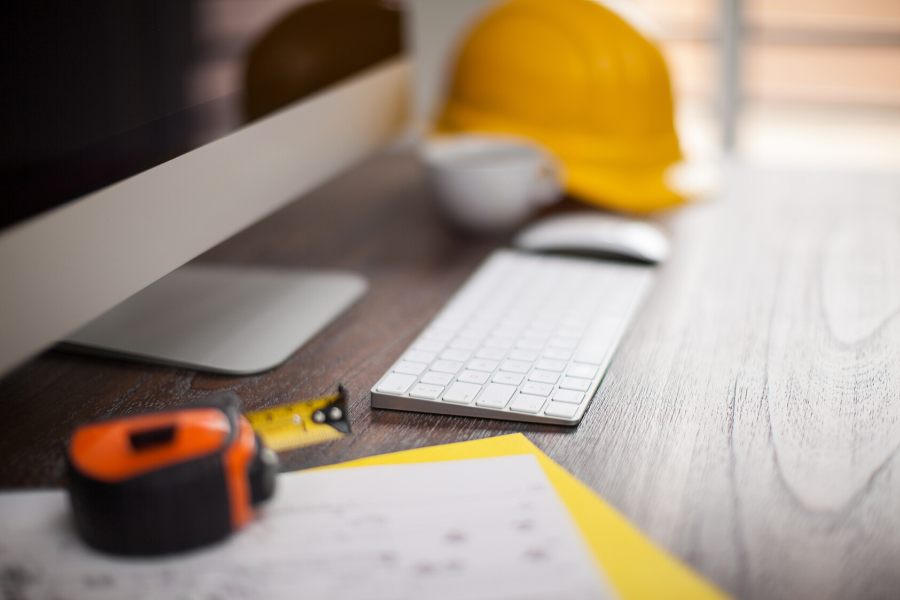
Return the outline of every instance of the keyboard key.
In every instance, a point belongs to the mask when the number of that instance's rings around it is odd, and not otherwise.
[[[450,330],[440,329],[430,329],[421,335],[425,339],[433,340],[437,341],[446,342],[454,338],[455,336],[454,332]]]
[[[560,384],[560,388],[582,391],[587,391],[591,383],[591,379],[586,379],[571,377],[564,377]]]
[[[530,339],[520,339],[516,344],[517,349],[518,348],[534,350],[541,350],[545,344],[542,341]]]
[[[563,327],[556,331],[557,336],[564,338],[569,338],[580,339],[583,331],[573,328],[569,328]]]
[[[536,363],[535,367],[539,369],[558,372],[562,372],[568,364],[566,361],[560,360],[551,359],[543,358]]]
[[[490,376],[489,372],[469,370],[465,370],[457,377],[458,381],[469,383],[482,384],[486,383]]]
[[[430,371],[421,377],[421,382],[426,384],[444,386],[448,385],[453,380],[453,375],[448,373],[439,373],[434,371]]]
[[[436,352],[423,351],[417,350],[408,351],[404,356],[404,360],[408,361],[424,363],[431,363],[437,356]]]
[[[447,330],[451,330],[455,331],[467,323],[464,316],[459,314],[445,314],[432,324],[432,328]]]
[[[578,343],[578,339],[572,338],[566,338],[560,337],[558,338],[554,338],[550,340],[549,345],[552,348],[573,349],[577,347]]]
[[[394,372],[414,375],[418,375],[426,369],[428,365],[425,363],[421,363],[409,361],[402,361],[393,368]]]
[[[523,413],[536,414],[540,411],[546,399],[545,397],[525,394],[520,393],[515,400],[510,406],[510,410]]]
[[[586,339],[582,346],[576,354],[575,362],[591,362],[589,361],[582,361],[577,358],[577,355],[587,350],[591,350],[595,353],[601,353],[600,359],[605,356],[608,349],[613,346],[614,336],[596,337],[597,336]],[[596,364],[595,360],[592,364]]]
[[[523,374],[501,371],[495,374],[492,381],[499,383],[508,384],[518,386],[524,378]]]
[[[439,397],[444,388],[441,386],[420,383],[415,385],[409,393],[410,396],[426,399],[433,400]]]
[[[491,337],[484,341],[484,345],[487,347],[491,347],[495,348],[508,349],[513,345],[514,340],[510,338]]]
[[[465,350],[455,349],[447,349],[440,354],[441,358],[446,360],[455,361],[460,361],[464,362],[471,356],[471,352]]]
[[[554,325],[553,321],[541,320],[537,320],[531,323],[530,330],[550,333],[554,329]]]
[[[511,339],[515,339],[518,335],[519,331],[517,329],[508,327],[497,327],[492,333],[493,336],[503,338]]]
[[[549,339],[551,331],[547,330],[539,330],[529,329],[523,333],[523,338],[538,340],[545,343],[547,339]]]
[[[395,373],[392,373],[384,379],[377,389],[380,392],[402,395],[417,379],[415,376]]]
[[[481,389],[481,385],[456,382],[444,393],[443,400],[449,402],[460,404],[470,404]]]
[[[463,362],[445,360],[438,360],[432,365],[431,369],[439,372],[456,374],[463,366]]]
[[[526,373],[530,370],[532,365],[530,362],[511,360],[506,360],[500,368],[503,371],[507,371],[517,373]]]
[[[559,374],[555,372],[539,370],[534,370],[529,376],[529,380],[548,384],[555,384],[559,378]]]
[[[591,323],[587,333],[588,339],[601,338],[609,340],[621,327],[620,315],[604,315],[600,314]]]
[[[588,363],[594,365],[601,365],[607,353],[609,346],[595,346],[589,345],[580,349],[575,356],[575,360],[580,363]]]
[[[460,338],[455,338],[450,344],[450,348],[473,351],[479,346],[479,342],[476,340]]]
[[[520,329],[529,323],[526,312],[525,314],[520,310],[514,310],[501,320],[501,326],[510,327]]]
[[[437,352],[444,348],[444,343],[440,341],[434,340],[424,339],[420,339],[415,342],[412,347],[413,349],[418,350],[432,352]]]
[[[528,324],[528,319],[522,314],[504,317],[500,322],[500,326],[516,330],[520,330]]]
[[[584,345],[605,349],[612,345],[618,333],[618,329],[611,329],[597,330],[593,329],[588,332]]]
[[[533,362],[537,359],[539,354],[538,351],[532,350],[518,349],[510,351],[509,358],[513,360],[520,360],[529,362]]]
[[[475,355],[478,358],[494,360],[500,360],[505,356],[506,352],[504,349],[496,348],[491,348],[483,347],[478,350]]]
[[[511,385],[505,385],[497,383],[491,383],[485,389],[477,403],[478,406],[487,406],[495,408],[504,408],[516,390],[516,387]]]
[[[583,401],[585,394],[578,391],[567,389],[558,389],[552,398],[555,401],[567,403],[579,404]]]
[[[543,351],[543,357],[551,359],[563,360],[568,361],[572,355],[572,351],[567,349],[555,348],[548,348]]]
[[[523,386],[521,391],[525,394],[545,396],[549,396],[553,389],[553,385],[549,384],[532,382],[530,381]]]
[[[568,418],[574,417],[580,407],[576,404],[568,404],[554,401],[549,403],[548,407],[544,412],[545,416]]]
[[[487,337],[488,333],[488,329],[468,327],[468,328],[464,329],[458,333],[460,338],[469,339],[479,341]]]
[[[577,316],[569,316],[560,321],[560,325],[564,327],[571,328],[578,330],[584,330],[590,323],[589,318],[584,318]]]
[[[468,368],[474,370],[492,372],[497,368],[499,362],[494,360],[478,359],[474,359],[468,363]]]
[[[598,369],[596,366],[585,364],[573,364],[568,370],[567,375],[574,377],[578,377],[592,379],[596,376]]]

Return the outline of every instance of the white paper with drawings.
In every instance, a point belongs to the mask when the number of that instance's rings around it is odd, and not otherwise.
[[[0,496],[0,595],[19,600],[89,599],[239,599],[250,598],[359,599],[583,599],[613,597],[595,568],[585,544],[551,484],[533,456],[525,455],[434,463],[376,466],[279,475],[277,494],[255,522],[221,544],[188,553],[157,559],[123,559],[100,554],[84,546],[73,530],[66,495],[60,491],[11,493]]]

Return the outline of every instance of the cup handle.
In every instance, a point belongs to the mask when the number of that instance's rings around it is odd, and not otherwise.
[[[559,165],[553,160],[545,156],[539,166],[532,195],[532,201],[535,206],[547,206],[558,200],[562,193],[560,182],[561,177]]]

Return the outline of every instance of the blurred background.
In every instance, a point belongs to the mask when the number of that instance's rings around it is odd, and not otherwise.
[[[0,228],[167,160],[234,130],[248,119],[243,105],[247,56],[258,42],[296,8],[317,0],[84,0],[77,3],[35,0],[27,3],[7,3],[0,21],[0,50],[10,59],[0,62],[0,74],[6,93],[0,95],[0,190]],[[657,42],[668,62],[675,94],[677,126],[682,147],[689,158],[715,159],[727,153],[755,163],[802,167],[883,170],[900,170],[900,0],[603,0]],[[495,0],[368,0],[407,22],[406,39],[373,61],[405,47],[416,54],[419,128],[425,127],[439,102],[460,37]],[[365,51],[355,38],[337,41],[338,47]]]
[[[724,148],[749,161],[777,165],[900,170],[900,3],[896,0],[608,0],[606,4],[629,18],[657,40],[669,64],[677,104],[678,126],[682,144],[690,156],[717,156]],[[240,89],[240,62],[248,42],[278,16],[307,0],[198,0],[199,34],[205,49],[195,67],[190,89],[195,103],[221,97]],[[210,122],[206,136],[228,127],[227,120],[239,118],[223,107],[222,123]],[[417,3],[460,2],[454,0],[396,0],[389,3],[409,11]]]
[[[736,155],[758,163],[900,170],[900,3],[895,0],[633,0],[655,26],[670,68],[676,95],[682,143],[691,154],[716,152],[722,141],[729,141]],[[721,130],[729,113],[734,115],[733,139]],[[722,106],[729,98],[726,89],[729,77],[734,77],[733,107]],[[735,44],[736,53],[729,55],[729,45]]]

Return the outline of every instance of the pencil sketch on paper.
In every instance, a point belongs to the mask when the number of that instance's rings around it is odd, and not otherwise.
[[[64,491],[13,493],[0,497],[0,591],[4,597],[25,600],[81,599],[217,598],[226,599],[265,598],[345,599],[464,598],[592,599],[612,597],[566,510],[533,455],[421,464],[379,466],[295,473],[280,476],[276,496],[253,524],[216,546],[174,556],[149,559],[118,558],[101,554],[86,547],[73,531]]]

